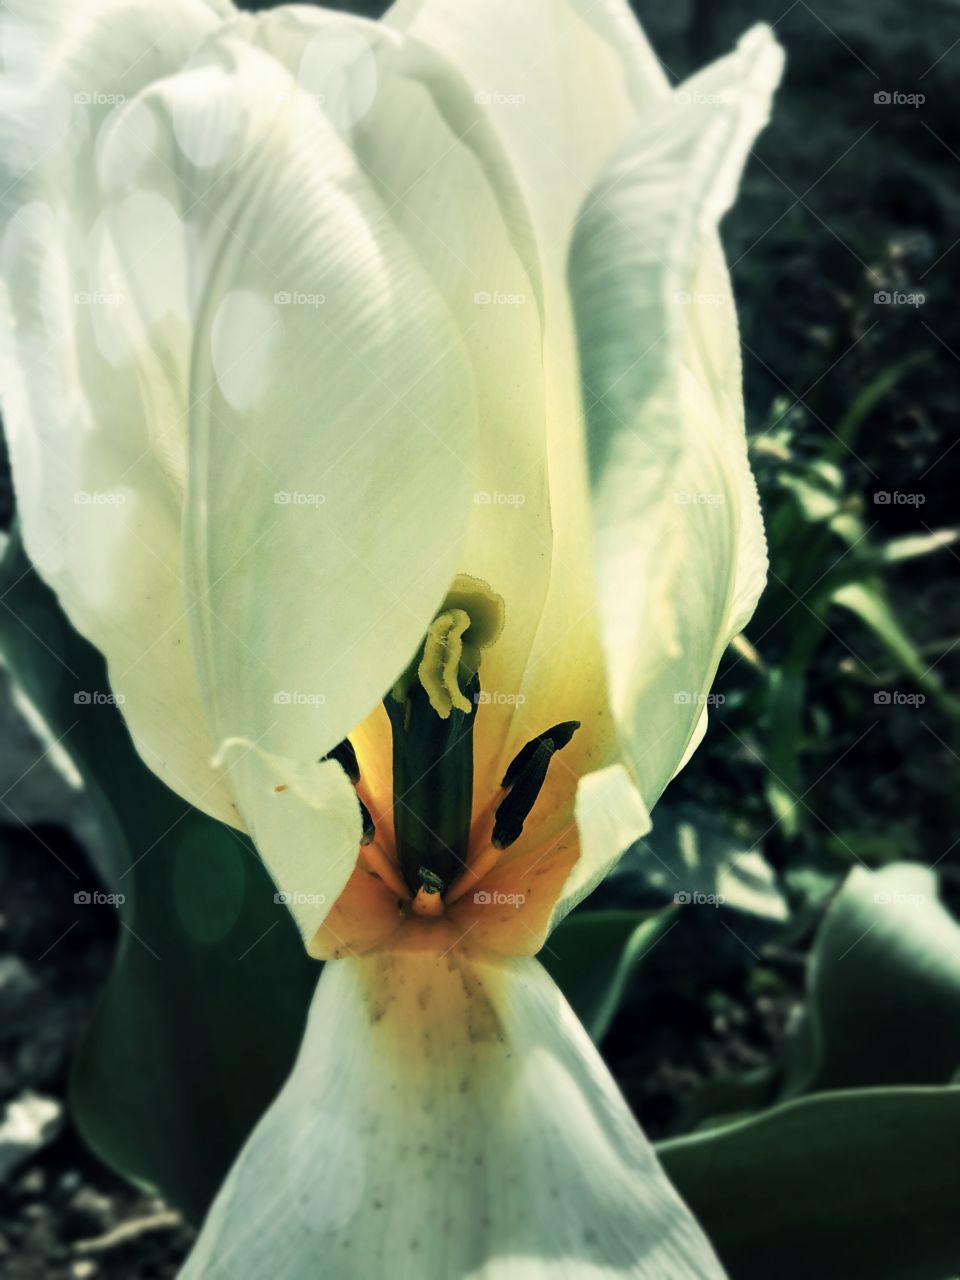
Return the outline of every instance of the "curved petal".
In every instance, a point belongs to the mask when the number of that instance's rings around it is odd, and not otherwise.
[[[351,871],[336,833],[357,826],[357,803],[347,787],[320,787],[332,833],[315,832],[310,866],[309,821],[323,806],[294,786],[270,799],[262,761],[277,758],[280,772],[303,776],[366,715],[408,660],[460,562],[468,512],[477,413],[473,374],[451,313],[408,246],[382,217],[381,203],[325,114],[275,59],[248,44],[239,26],[209,41],[189,68],[154,87],[132,104],[152,121],[156,141],[136,170],[136,197],[170,212],[166,272],[182,270],[189,342],[181,350],[184,383],[189,382],[188,478],[184,534],[194,656],[214,741],[239,739],[257,747],[227,761],[239,811],[284,892],[303,877],[331,903]],[[129,213],[119,134],[104,144],[104,244],[136,297],[154,229]],[[174,347],[178,335],[152,329],[151,349]]]
[[[244,818],[257,848],[261,853],[278,890],[276,901],[285,903],[296,921],[307,948],[332,909],[355,866],[363,827],[357,797],[342,768],[332,761],[297,761],[262,751],[254,743],[241,739],[228,739],[218,753],[217,762],[228,766],[234,791],[242,797]]]
[[[666,79],[644,35],[624,0],[524,0],[523,5],[506,0],[398,0],[384,18],[441,52],[461,69],[495,128],[523,184],[543,247],[562,264],[578,209],[612,153],[640,113],[666,94]]]
[[[216,25],[226,6],[183,0],[161,7],[143,0],[107,0],[93,7],[59,0],[48,5],[8,4],[0,28],[4,62],[0,165],[5,191],[0,250],[0,389],[26,548],[77,629],[103,651],[135,743],[150,768],[190,802],[224,820],[239,823],[229,792],[210,768],[211,746],[192,667],[188,637],[189,592],[184,587],[180,540],[184,480],[186,395],[170,352],[137,341],[151,324],[171,328],[181,303],[175,253],[168,257],[170,221],[159,206],[132,194],[125,216],[139,220],[152,254],[139,273],[148,295],[138,299],[114,268],[99,223],[103,200],[96,181],[105,139],[117,136],[118,111],[152,81],[179,68]],[[145,122],[131,110],[124,135],[128,167],[152,138],[137,129]]]
[[[611,860],[649,827],[643,806],[625,798],[618,811],[630,815],[617,829],[623,843],[610,847],[614,824],[595,806],[581,806],[580,843],[573,815],[578,778],[586,771],[608,767],[616,748],[615,732],[605,709],[604,676],[593,605],[589,515],[574,357],[559,354],[568,332],[564,281],[556,270],[542,281],[540,256],[557,257],[538,226],[537,243],[518,183],[530,175],[512,169],[526,159],[494,125],[496,114],[466,83],[447,47],[433,50],[413,35],[319,9],[281,9],[259,16],[254,35],[325,107],[384,200],[386,214],[422,262],[457,320],[475,373],[481,428],[472,474],[474,493],[461,567],[490,583],[506,600],[505,635],[483,657],[482,731],[476,734],[475,790],[478,796],[493,795],[508,761],[536,734],[562,719],[581,719],[581,729],[552,767],[532,824],[487,888],[523,899],[523,909],[497,912],[466,899],[457,907],[458,924],[498,951],[528,953],[539,949],[568,868],[576,862],[569,905]],[[561,4],[568,57],[575,58],[574,33],[600,40]],[[343,921],[331,942],[340,948],[342,934],[356,935]],[[544,311],[545,288],[555,308]],[[598,13],[590,21],[602,25],[609,19]],[[594,65],[588,56],[578,75]]]
[[[469,964],[453,951],[443,957],[413,953],[330,962],[321,976],[297,1065],[279,1097],[255,1130],[224,1183],[181,1276],[185,1280],[229,1274],[237,1280],[299,1280],[310,1274],[340,1280],[387,1275],[405,1280],[426,1276],[486,1280],[582,1280],[587,1277],[719,1277],[724,1275],[702,1231],[672,1188],[595,1049],[551,979],[535,960]]]
[[[483,655],[482,683],[492,698],[483,708],[483,732],[476,737],[476,791],[494,790],[506,760],[519,749],[510,736],[516,703],[539,625],[550,577],[553,539],[551,495],[547,481],[547,433],[543,364],[543,301],[538,248],[517,181],[486,114],[459,73],[443,56],[388,27],[320,9],[281,9],[259,16],[252,36],[289,70],[303,90],[319,98],[384,205],[376,224],[399,235],[427,272],[456,324],[473,371],[480,429],[473,458],[462,467],[468,485],[467,530],[458,568],[484,580],[507,601],[504,636]]]
[[[611,696],[628,760],[649,808],[672,776],[695,733],[722,649],[752,611],[764,577],[765,551],[755,488],[746,461],[736,319],[716,234],[717,221],[730,204],[751,142],[764,123],[781,65],[780,51],[766,28],[755,28],[733,53],[691,80],[643,122],[606,171],[581,216],[571,253],[569,275],[576,316],[587,407],[600,608]]]
[[[265,751],[303,762],[320,758],[363,718],[408,659],[456,568],[465,528],[476,417],[472,374],[447,308],[416,260],[388,226],[373,231],[380,205],[331,125],[276,61],[231,34],[209,41],[194,65],[143,95],[137,103],[155,121],[159,142],[138,170],[137,191],[175,212],[192,300],[189,358],[189,477],[185,523],[194,644],[208,715],[216,738],[248,738]],[[124,219],[124,186],[105,192],[105,226],[123,266],[143,261],[151,246],[132,219]]]

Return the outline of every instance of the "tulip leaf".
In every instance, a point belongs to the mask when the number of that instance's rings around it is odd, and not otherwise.
[[[955,718],[960,717],[960,703],[944,689],[943,684],[898,621],[879,584],[866,581],[849,583],[840,587],[832,593],[832,601],[857,616],[874,634],[894,661],[941,709]]]
[[[727,824],[705,808],[691,803],[662,801],[653,814],[653,830],[629,850],[598,889],[592,905],[625,905],[645,909],[669,904],[682,905],[702,899],[780,923],[789,914],[774,871],[760,851],[731,831]]]
[[[790,1093],[889,1084],[946,1084],[960,1065],[960,926],[939,901],[935,873],[917,864],[898,863],[874,872],[859,867],[852,870],[824,918],[815,940],[808,967],[808,1025],[804,1031],[806,1068],[793,1067]]]
[[[607,1032],[642,958],[657,942],[667,927],[672,911],[581,911],[575,911],[562,922],[550,937],[538,957],[557,983],[594,1040],[598,1044]]]
[[[941,1280],[960,1271],[960,1239],[955,1209],[960,1200],[960,1087],[871,1089],[828,1093],[789,1102],[756,1118],[661,1143],[657,1151],[671,1179],[708,1234],[729,1274],[737,1280],[809,1280],[848,1280],[855,1276],[900,1280]]]
[[[295,1056],[318,967],[307,959],[286,908],[274,901],[274,886],[248,841],[193,809],[158,781],[137,756],[119,711],[109,701],[107,674],[101,656],[71,628],[56,600],[29,565],[17,538],[12,538],[0,567],[0,649],[19,686],[80,773],[99,815],[102,838],[89,851],[106,889],[125,898],[119,909],[120,930],[114,970],[75,1058],[71,1087],[75,1119],[85,1139],[103,1160],[131,1180],[157,1189],[196,1220],[200,1218],[245,1137],[280,1086]],[[111,909],[81,904],[76,910]]]

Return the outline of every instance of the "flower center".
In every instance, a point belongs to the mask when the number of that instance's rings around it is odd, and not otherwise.
[[[504,626],[504,601],[480,580],[459,574],[428,631],[418,654],[384,699],[392,731],[393,763],[393,811],[399,869],[419,908],[430,914],[442,910],[442,894],[467,863],[473,796],[473,731],[479,704],[481,652],[497,641]]]
[[[482,653],[498,641],[504,626],[504,601],[482,580],[461,574],[456,578],[413,660],[384,699],[392,736],[392,789],[395,848],[391,851],[377,839],[373,819],[361,800],[366,864],[418,915],[438,916],[496,863],[501,852],[517,840],[543,786],[552,756],[569,742],[580,723],[568,720],[534,736],[510,762],[496,797],[484,798],[486,822],[478,822],[473,803],[474,777],[473,733],[480,706]],[[361,780],[357,757],[348,739],[331,752],[355,785]],[[484,847],[471,849],[471,830],[475,841]],[[477,828],[486,828],[478,842]]]

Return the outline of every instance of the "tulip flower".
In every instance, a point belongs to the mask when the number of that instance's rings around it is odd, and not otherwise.
[[[649,809],[703,734],[706,696],[723,649],[751,615],[766,573],[763,533],[745,448],[736,319],[716,233],[779,74],[779,52],[767,30],[752,30],[732,53],[673,91],[622,0],[400,0],[379,24],[303,7],[241,16],[224,0],[53,0],[43,7],[16,0],[3,24],[2,395],[26,548],[76,627],[103,651],[132,736],[146,764],[193,805],[250,834],[323,970],[297,1065],[228,1174],[183,1273],[186,1278],[719,1276],[720,1266],[562,995],[534,957],[556,923],[649,827]]]

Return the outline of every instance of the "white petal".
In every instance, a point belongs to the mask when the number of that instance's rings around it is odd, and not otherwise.
[[[306,946],[324,921],[356,865],[362,825],[357,797],[342,768],[334,762],[302,762],[264,752],[253,743],[242,739],[230,739],[223,743],[216,761],[226,767],[233,790],[243,798],[245,820],[257,848],[261,850],[278,891],[276,901],[285,903],[296,920]]]
[[[176,366],[157,334],[169,337],[182,309],[183,256],[171,236],[178,224],[172,208],[133,190],[115,211],[120,232],[135,221],[150,252],[131,274],[116,260],[116,239],[106,234],[95,176],[103,138],[117,134],[118,115],[143,87],[181,66],[229,7],[188,0],[162,5],[115,0],[88,6],[56,0],[49,4],[8,4],[0,27],[4,56],[0,166],[5,189],[0,262],[0,381],[17,498],[27,550],[76,627],[106,654],[113,689],[124,697],[123,710],[140,754],[165,782],[196,805],[228,821],[238,821],[230,796],[208,765],[214,749],[207,733],[187,640],[190,595],[184,590],[180,540],[185,458],[185,395]],[[127,167],[135,167],[135,133],[126,135]],[[140,133],[141,150],[153,141]]]
[[[383,19],[406,30],[443,54],[461,69],[490,118],[522,182],[542,245],[562,262],[576,213],[604,165],[639,113],[666,94],[666,79],[636,20],[621,0],[454,0],[398,0]]]
[[[623,764],[615,764],[588,774],[580,780],[577,791],[575,813],[580,839],[580,854],[565,883],[551,920],[551,930],[571,910],[597,887],[628,848],[651,830],[652,822],[639,791]]]
[[[782,59],[769,31],[757,27],[742,40],[736,52],[680,87],[671,100],[649,115],[612,162],[583,212],[571,252],[570,275],[587,399],[601,614],[611,695],[629,761],[648,807],[654,804],[691,742],[722,650],[752,611],[763,578],[764,548],[756,496],[746,460],[735,312],[716,238],[716,221],[730,205],[750,143],[765,122]]]
[[[483,707],[483,732],[476,736],[478,788],[495,787],[507,761],[543,724],[521,730],[515,712],[550,582],[554,519],[548,482],[548,429],[543,362],[543,303],[539,257],[527,208],[487,114],[459,73],[445,58],[391,28],[319,9],[279,9],[258,17],[254,37],[318,96],[383,200],[383,221],[396,230],[422,264],[457,325],[473,371],[481,430],[469,469],[468,528],[458,568],[487,582],[506,602],[506,627],[501,641],[483,656],[483,688],[500,696]],[[346,61],[336,77],[329,68],[335,54]]]
[[[144,97],[169,140],[174,116],[181,134],[207,137],[225,115],[234,122],[235,140],[217,161],[205,146],[202,178],[171,150],[139,178],[185,209],[185,238],[205,284],[197,312],[191,362],[190,485],[186,517],[191,586],[203,604],[195,613],[195,640],[208,711],[218,736],[251,739],[264,751],[302,762],[316,761],[364,718],[411,656],[458,566],[467,523],[476,420],[474,381],[457,326],[419,262],[383,214],[381,203],[332,125],[276,60],[230,36],[205,48],[205,64]],[[193,200],[191,185],[209,195]]]
[[[397,954],[328,963],[321,978],[298,1061],[283,1091],[247,1142],[209,1213],[181,1280],[231,1276],[235,1280],[297,1280],[320,1274],[332,1280],[584,1280],[588,1277],[718,1277],[724,1275],[705,1237],[674,1191],[599,1056],[555,985],[535,960],[472,964],[453,951],[447,955]]]

